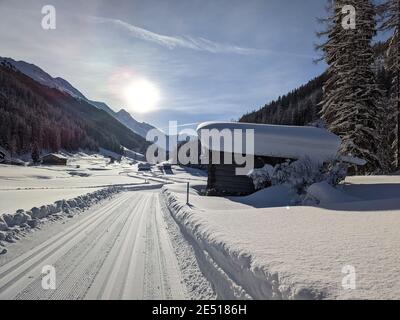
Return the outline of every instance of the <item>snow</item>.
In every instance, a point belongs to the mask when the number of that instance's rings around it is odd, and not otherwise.
[[[319,204],[329,203],[346,202],[350,202],[359,200],[361,199],[348,195],[342,191],[332,186],[324,181],[325,182],[316,183],[312,185],[308,188],[307,193],[318,201]]]
[[[363,166],[368,162],[364,160],[356,157],[348,156],[340,156],[339,159],[344,162],[351,164],[354,164],[359,166]]]
[[[134,132],[139,135],[146,139],[147,133],[151,130],[158,130],[159,134],[162,135],[164,134],[162,132],[151,125],[144,122],[140,122],[136,120],[132,117],[130,113],[123,109],[120,110],[120,111],[115,114],[115,117],[122,123]]]
[[[345,192],[350,195],[364,200],[370,200],[391,199],[400,197],[400,174],[393,176],[370,176],[360,177],[356,176],[347,178],[345,183],[342,187]]]
[[[115,187],[109,187],[69,199],[58,200],[52,204],[38,206],[33,207],[28,211],[19,208],[16,212],[4,214],[0,217],[0,229],[3,240],[9,243],[13,243],[26,234],[34,230],[45,222],[58,220],[66,217],[71,218],[87,209],[93,205],[107,198],[111,198],[114,194],[118,193],[123,189]]]
[[[34,190],[20,190],[16,191],[4,190],[0,190],[0,197],[1,201],[0,208],[0,216],[5,213],[10,213],[15,211],[20,208],[26,210],[30,209],[31,207],[40,206],[45,204],[49,204],[61,199],[66,198],[74,198],[80,195],[96,191],[101,188],[78,188],[76,189],[56,189]]]
[[[400,299],[400,269],[398,249],[400,244],[400,192],[400,177],[396,176],[372,177],[350,177],[337,189],[321,184],[313,185],[311,191],[322,200],[319,206],[278,206],[265,200],[264,209],[257,205],[269,191],[275,197],[278,190],[265,191],[243,199],[221,198],[219,202],[214,197],[203,197],[195,190],[191,190],[190,205],[186,205],[185,186],[169,185],[164,187],[162,191],[163,198],[174,218],[187,235],[188,241],[199,248],[196,254],[203,265],[202,270],[213,285],[220,298],[242,299],[246,298],[261,299]],[[356,274],[356,289],[347,291],[342,285],[342,281],[346,274],[342,273],[343,267],[354,266]],[[392,193],[386,194],[387,189]],[[362,197],[355,196],[362,193]]]
[[[0,62],[4,61],[10,64],[19,71],[29,77],[43,85],[50,88],[54,88],[62,92],[64,92],[74,97],[79,98],[86,99],[81,92],[80,92],[69,83],[65,80],[61,78],[54,78],[40,68],[32,64],[22,61],[16,61],[10,58],[4,58],[0,57]]]
[[[251,195],[243,197],[229,197],[230,200],[251,206],[258,208],[275,207],[284,207],[292,204],[294,199],[296,199],[296,195],[291,187],[286,185],[279,185],[264,189],[263,189]]]
[[[82,152],[74,154],[62,154],[68,158],[67,166],[41,166],[21,167],[5,165],[0,165],[0,215],[22,209],[26,210],[38,205],[48,204],[66,197],[71,198],[111,186],[116,186],[139,185],[144,183],[145,179],[137,175],[130,159],[123,158],[121,163],[116,163],[110,164],[110,158],[99,154],[87,154]]]
[[[168,234],[171,225],[166,226],[161,210],[157,192],[129,191],[117,194],[111,199],[96,205],[71,219],[57,220],[45,225],[39,230],[33,233],[27,233],[25,237],[13,244],[7,245],[8,253],[0,257],[0,299],[56,300],[85,299],[119,299],[123,300],[162,299],[189,299],[193,296],[187,294],[187,286],[182,277],[175,253]],[[57,269],[56,290],[46,290],[42,288],[42,269],[44,265],[52,265]],[[202,276],[200,272],[195,272],[195,265],[186,265],[187,275],[192,270],[192,275],[196,275],[188,285],[193,285],[192,293],[207,298],[212,294],[211,288],[206,289],[206,283],[196,289],[197,278]]]
[[[201,130],[211,130],[215,129],[220,132],[226,128],[232,132],[237,129],[244,130],[254,130],[254,154],[261,156],[267,156],[293,159],[297,159],[309,157],[316,161],[324,161],[336,158],[341,142],[340,138],[324,129],[313,127],[307,127],[285,126],[221,122],[206,122],[198,126],[197,131],[201,138]],[[210,145],[209,141],[201,141],[206,148],[216,151],[220,151],[217,145]],[[234,148],[232,144],[223,146],[225,152],[232,152]],[[246,145],[244,140],[242,150],[246,150]]]
[[[205,200],[203,196],[201,196],[198,190],[205,189],[206,187],[206,183],[191,183],[189,190],[189,200],[191,208],[205,211],[210,210],[239,210],[243,209],[248,208],[248,205],[233,202],[227,198],[213,197],[206,197],[207,201],[203,201]],[[179,196],[180,199],[186,203],[187,184],[176,183],[168,186],[168,190],[174,194]]]
[[[124,156],[135,160],[139,160],[143,161],[145,160],[145,156],[142,154],[126,148],[124,147],[123,146],[124,152]]]
[[[168,173],[154,166],[150,172],[136,172],[134,165],[138,162],[123,157],[121,162],[112,163],[105,155],[82,153],[64,154],[68,159],[68,166],[17,167],[0,165],[0,220],[0,275],[0,298],[65,298],[90,299],[130,298],[275,299],[400,299],[400,269],[398,249],[400,244],[400,176],[383,176],[349,177],[335,188],[324,182],[312,184],[306,191],[316,202],[312,205],[292,205],[296,196],[289,185],[277,185],[245,197],[203,197],[207,181],[206,173],[201,170],[173,165]],[[42,263],[57,265],[60,284],[55,292],[40,290],[40,269]],[[356,274],[356,290],[346,290],[342,287],[343,269],[347,266],[354,266]],[[144,190],[158,187],[154,184],[145,184],[145,180],[164,184],[160,198],[154,190]],[[186,182],[190,183],[189,205],[186,204]],[[53,223],[42,224],[45,220]]]

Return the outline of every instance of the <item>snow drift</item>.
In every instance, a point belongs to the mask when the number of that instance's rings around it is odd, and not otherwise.
[[[213,209],[207,209],[209,201],[214,202],[214,197],[202,197],[191,192],[189,207],[185,202],[185,194],[179,191],[177,187],[163,186],[162,196],[172,216],[194,248],[203,273],[213,285],[219,299],[378,299],[398,299],[400,295],[400,267],[398,263],[398,248],[400,244],[400,199],[391,199],[392,207],[376,212],[375,207],[383,208],[383,203],[387,203],[388,199],[368,201],[335,202],[331,209],[314,206],[273,207],[258,209],[238,203],[227,206],[227,198],[220,198],[219,208],[215,204]],[[351,200],[326,184],[322,183],[311,188],[310,192],[324,202]],[[354,267],[356,272],[356,290],[347,290],[341,285],[346,274],[342,272],[346,266]],[[376,184],[374,188],[379,189],[380,185]]]
[[[258,208],[277,207],[283,207],[294,204],[297,200],[298,196],[288,185],[279,185],[263,189],[251,195],[243,197],[228,197],[233,201],[237,202]]]
[[[307,195],[317,200],[318,204],[337,203],[349,202],[356,201],[360,201],[361,199],[345,194],[345,193],[329,184],[325,181],[317,183],[310,186],[307,190]]]
[[[120,187],[111,187],[66,200],[65,199],[57,201],[55,203],[38,207],[33,207],[31,210],[27,211],[20,209],[13,213],[0,216],[0,253],[8,252],[3,247],[2,241],[4,241],[12,243],[19,239],[24,232],[37,228],[42,223],[47,220],[57,220],[66,217],[70,217],[89,208],[91,206],[107,198],[111,197],[122,190]]]

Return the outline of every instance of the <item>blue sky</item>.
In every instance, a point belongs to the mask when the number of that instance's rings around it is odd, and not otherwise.
[[[61,76],[69,81],[89,98],[106,102],[115,110],[126,107],[136,119],[166,128],[169,120],[176,120],[181,124],[215,120],[237,120],[242,114],[255,109],[304,83],[323,72],[324,64],[314,65],[313,60],[318,54],[314,51],[315,33],[320,27],[315,19],[324,15],[325,0],[176,0],[129,0],[44,1],[0,0],[0,55],[35,63],[54,76]],[[152,102],[152,108],[141,107],[131,101],[136,95],[126,95],[126,88],[142,88],[150,94],[157,93],[158,99]],[[41,7],[47,4],[53,4],[57,11],[57,30],[43,30],[41,26]],[[137,86],[138,81],[145,83],[144,87]]]

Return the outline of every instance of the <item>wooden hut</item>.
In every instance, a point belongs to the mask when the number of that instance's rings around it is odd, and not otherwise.
[[[41,163],[44,165],[60,165],[64,166],[67,165],[67,158],[61,155],[53,153],[51,153],[46,155],[41,158]]]
[[[281,163],[307,157],[314,160],[323,162],[336,157],[341,141],[337,136],[323,129],[312,127],[304,127],[284,126],[218,122],[208,122],[200,125],[197,129],[202,145],[202,155],[208,153],[209,164],[208,165],[208,172],[207,191],[209,195],[247,195],[256,192],[252,181],[247,175],[236,175],[236,169],[240,167],[234,160],[235,147],[233,142],[229,145],[223,143],[213,144],[210,139],[203,140],[204,134],[203,130],[208,130],[207,137],[212,130],[217,137],[211,135],[213,139],[222,139],[220,133],[227,130],[232,132],[232,138],[235,130],[239,129],[243,132],[242,151],[246,150],[246,141],[244,132],[251,129],[254,134],[254,140],[253,151],[250,155],[254,161],[254,168],[261,168],[268,164],[274,166]],[[212,163],[213,154],[219,154],[220,163]],[[224,159],[228,157],[234,161],[228,162]]]

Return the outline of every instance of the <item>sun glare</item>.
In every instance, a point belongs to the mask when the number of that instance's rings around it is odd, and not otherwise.
[[[160,100],[160,93],[156,85],[145,79],[141,79],[139,80],[135,80],[128,84],[124,89],[124,97],[126,101],[127,107],[130,111],[141,113],[145,113],[153,111],[157,108],[157,105]]]

